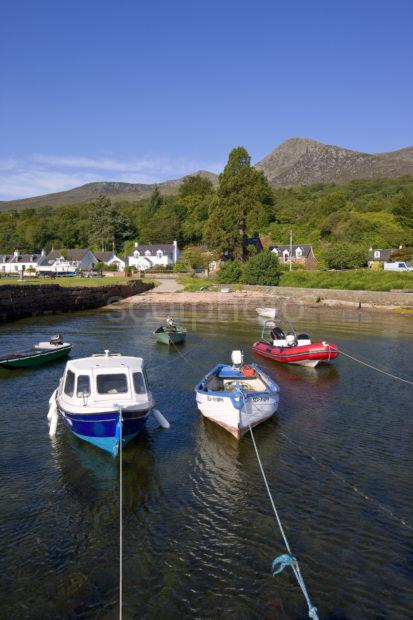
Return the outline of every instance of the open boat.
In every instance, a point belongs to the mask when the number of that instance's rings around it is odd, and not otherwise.
[[[267,320],[264,324],[260,340],[254,342],[252,349],[254,353],[275,361],[283,363],[297,364],[309,367],[314,367],[320,362],[327,362],[336,359],[339,353],[337,345],[325,341],[312,343],[310,337],[304,333],[297,335],[293,326],[287,321],[285,331],[281,328],[279,320]]]
[[[151,411],[163,427],[170,427],[159,411],[154,410],[155,402],[149,388],[142,358],[121,355],[105,351],[105,353],[67,362],[64,374],[52,396],[49,401],[50,407],[48,415],[51,436],[55,434],[59,413],[66,427],[76,436],[116,456],[119,452],[120,440],[124,446],[141,432]]]
[[[49,341],[41,342],[34,345],[31,350],[11,353],[0,356],[0,367],[11,368],[15,368],[34,367],[66,356],[71,352],[72,344],[63,341],[61,335],[57,335],[52,337]]]
[[[173,344],[178,344],[183,343],[186,339],[186,329],[176,324],[172,318],[168,317],[164,325],[160,326],[158,329],[153,332],[153,334],[157,342],[168,345]]]
[[[279,397],[279,386],[256,365],[247,365],[243,363],[243,357],[241,351],[232,351],[232,365],[219,364],[208,373],[195,388],[197,405],[202,414],[222,427],[239,440],[249,429],[249,425],[253,427],[270,418],[278,409]]]

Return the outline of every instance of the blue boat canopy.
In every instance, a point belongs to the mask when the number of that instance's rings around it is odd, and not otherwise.
[[[232,366],[226,365],[219,370],[218,377],[224,379],[240,379],[244,378],[242,374],[239,370],[235,369]]]

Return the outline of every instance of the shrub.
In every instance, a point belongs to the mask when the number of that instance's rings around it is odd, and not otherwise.
[[[266,250],[251,257],[248,262],[244,265],[242,277],[242,282],[246,284],[270,286],[277,286],[279,282],[281,271],[277,257],[271,252]]]
[[[174,265],[173,267],[173,271],[177,273],[186,273],[190,270],[187,264],[181,261],[177,261]]]
[[[367,264],[367,250],[362,246],[344,242],[339,242],[332,245],[324,251],[324,255],[327,265],[330,269],[353,269],[363,267]]]
[[[235,283],[239,282],[242,274],[242,267],[240,261],[227,261],[222,264],[217,276],[220,283]]]

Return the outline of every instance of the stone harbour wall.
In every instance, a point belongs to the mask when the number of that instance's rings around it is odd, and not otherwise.
[[[400,290],[387,292],[354,290],[326,289],[283,287],[259,286],[245,286],[245,289],[260,291],[266,295],[274,297],[274,302],[278,299],[301,303],[308,305],[316,305],[320,306],[367,309],[413,308],[413,293]]]
[[[87,310],[101,307],[128,297],[144,292],[153,288],[153,283],[145,283],[140,280],[135,280],[124,284],[111,285],[96,287],[92,286],[78,287],[64,287],[57,284],[35,285],[0,285],[0,322],[12,321],[23,318],[40,315]]]

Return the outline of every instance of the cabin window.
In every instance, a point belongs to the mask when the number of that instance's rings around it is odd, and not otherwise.
[[[134,374],[133,372],[133,377],[134,389],[136,394],[144,394],[146,393],[146,389],[145,382],[143,376],[141,372],[135,372]]]
[[[77,385],[76,396],[79,398],[89,396],[91,391],[90,388],[90,377],[87,375],[79,375],[77,379]]]
[[[64,393],[70,397],[73,397],[74,391],[75,376],[73,372],[69,370],[67,373],[66,378],[64,390]]]
[[[99,394],[119,394],[128,392],[128,388],[127,375],[122,373],[118,373],[114,374],[102,374],[97,376],[97,390]]]

